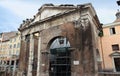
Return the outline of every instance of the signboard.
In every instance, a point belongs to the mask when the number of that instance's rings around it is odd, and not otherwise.
[[[79,61],[73,61],[74,66],[75,65],[79,65]]]

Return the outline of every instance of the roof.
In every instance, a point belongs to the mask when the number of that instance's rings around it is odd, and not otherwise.
[[[91,3],[87,3],[85,4],[80,4],[75,6],[71,4],[66,4],[62,5],[64,4],[59,5],[47,4],[45,4],[42,6],[41,7],[36,15],[37,15],[46,10],[46,8],[50,8],[48,9],[52,8],[51,9],[55,8],[59,10],[61,10],[61,8],[65,10],[66,11],[62,11],[47,17],[34,22],[34,20],[31,21],[31,19],[29,20],[24,21],[23,24],[22,23],[18,30],[21,31],[31,27],[34,25],[35,26],[37,24],[44,23],[46,21],[51,21],[53,19],[60,17],[64,15],[69,14],[76,11],[83,9],[81,8],[87,9],[85,8],[90,8],[91,12],[93,15],[97,23],[100,24],[99,20],[94,9],[95,8],[93,8]],[[41,18],[43,15],[40,15]]]
[[[120,25],[120,22],[117,22],[113,23],[105,24],[102,26],[103,28],[116,26]]]
[[[10,32],[4,32],[2,35],[2,41],[5,42],[3,41],[8,41],[8,40],[16,35],[17,31],[14,31]]]

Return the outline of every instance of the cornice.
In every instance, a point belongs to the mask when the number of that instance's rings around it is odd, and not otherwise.
[[[120,25],[120,22],[116,22],[114,23],[104,24],[102,27],[104,28],[116,26]]]

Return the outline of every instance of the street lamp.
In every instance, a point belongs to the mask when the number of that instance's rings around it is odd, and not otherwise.
[[[117,1],[118,7],[120,4],[120,0]]]

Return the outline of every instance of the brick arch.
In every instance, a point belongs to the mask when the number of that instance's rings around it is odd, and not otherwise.
[[[59,37],[63,37],[67,38],[71,46],[74,47],[75,45],[74,46],[75,42],[74,39],[75,41],[75,31],[74,27],[73,22],[68,22],[70,23],[66,23],[61,25],[56,26],[46,29],[41,32],[42,44],[41,46],[43,47],[41,48],[43,51],[49,49],[49,47],[52,41],[57,38]]]
[[[52,38],[48,43],[48,44],[46,48],[47,49],[49,49],[54,40],[56,40],[56,39],[64,36],[59,36]]]
[[[49,54],[48,55],[44,55],[44,53],[49,53],[49,50],[50,52],[49,48],[50,44],[57,38],[59,37],[63,37],[67,38],[72,48],[75,41],[74,42],[75,38],[75,35],[74,37],[75,32],[74,29],[75,31],[74,27],[73,22],[69,22],[71,23],[68,23],[56,26],[43,30],[39,33],[41,33],[41,50],[42,54],[41,58],[43,63],[48,66],[44,66],[42,69],[43,72],[45,72],[49,70],[49,64],[50,66],[49,61]]]

